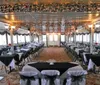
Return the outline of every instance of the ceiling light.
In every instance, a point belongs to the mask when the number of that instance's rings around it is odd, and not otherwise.
[[[96,16],[99,16],[99,13],[96,13]]]
[[[14,15],[11,15],[11,20],[15,20],[15,19]]]
[[[100,26],[98,23],[96,26],[95,24],[95,28],[99,28]]]
[[[79,31],[80,30],[76,30],[77,34]]]
[[[12,29],[15,29],[15,26],[11,26]]]
[[[30,33],[30,31],[27,32]]]
[[[8,29],[10,27],[7,25],[5,25],[5,28]]]
[[[89,28],[92,28],[94,26],[92,25],[88,25]]]
[[[8,19],[8,15],[5,14],[5,18]]]

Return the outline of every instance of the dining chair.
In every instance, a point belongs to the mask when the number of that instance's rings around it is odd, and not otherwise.
[[[39,82],[40,74],[40,73],[36,68],[26,65],[22,68],[22,70],[23,71],[19,72],[20,76],[20,85],[40,85],[40,80]]]
[[[59,79],[60,72],[57,70],[42,70],[41,73],[42,76],[41,81],[41,85],[60,85],[60,77]]]
[[[86,85],[86,77],[87,71],[86,70],[82,70],[84,69],[80,66],[76,66],[76,67],[69,68],[66,75],[67,75],[66,84],[67,85]]]

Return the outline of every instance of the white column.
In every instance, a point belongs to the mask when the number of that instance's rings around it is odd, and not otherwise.
[[[69,34],[69,42],[71,42],[71,34]]]
[[[26,35],[24,35],[24,38],[26,44]]]
[[[82,34],[82,44],[83,42],[83,32]]]
[[[13,33],[10,33],[11,39],[11,44],[13,47]]]
[[[31,40],[33,43],[34,39],[34,34],[32,32],[31,36]]]
[[[32,37],[33,43],[34,41],[35,34],[33,32]]]
[[[32,42],[33,41],[32,37],[32,33],[28,34],[30,35],[30,41]]]
[[[68,42],[68,35],[66,35],[66,42]]]
[[[6,34],[6,43],[8,46],[8,40],[7,31]]]
[[[42,42],[42,35],[39,35],[39,42]]]
[[[14,52],[14,48],[13,45],[14,47],[13,42],[13,31],[12,27],[10,31],[11,41],[11,51]]]
[[[76,45],[76,32],[74,32],[73,41]]]
[[[16,37],[17,39],[17,45],[18,43],[18,33]]]
[[[69,44],[69,35],[67,35],[67,41]]]
[[[90,28],[90,53],[94,52],[93,51],[93,39],[94,31],[93,33],[93,28],[94,27]]]

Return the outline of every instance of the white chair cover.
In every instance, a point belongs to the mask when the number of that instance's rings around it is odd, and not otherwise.
[[[59,79],[60,72],[58,70],[43,70],[43,71],[41,71],[41,73],[43,77],[42,77],[42,79],[41,79],[41,85],[50,85],[50,81],[51,81],[50,79],[52,78],[53,79],[52,82],[54,82],[55,85],[60,85],[60,79]],[[48,78],[49,75],[49,78]],[[50,77],[52,77],[50,78]]]
[[[20,81],[20,85],[35,85],[39,85],[39,81],[40,73],[36,68],[26,65],[25,65],[20,73],[21,78]],[[30,84],[28,82],[30,79]],[[24,76],[24,77],[23,78],[23,76]],[[28,83],[29,84],[27,84],[27,83]]]
[[[0,66],[4,66],[5,64],[4,63],[0,61]]]
[[[39,85],[38,73],[36,72],[30,71],[32,72],[23,71],[21,72],[20,73],[21,78],[20,81],[20,85]]]
[[[29,66],[28,64],[34,64],[39,62],[37,61],[33,61],[26,64]]]
[[[20,55],[19,56],[19,61],[21,58],[23,53],[21,52],[16,54]]]
[[[22,68],[22,71],[28,71],[26,72],[32,71],[37,72],[40,78],[41,75],[41,72],[34,67],[30,66],[27,64]]]
[[[13,59],[9,65],[12,69],[15,69],[15,60]]]
[[[12,60],[8,66],[9,66],[13,69],[15,69],[15,60],[13,58]],[[5,66],[5,65],[1,60],[0,62],[0,66]]]
[[[85,64],[87,61],[87,59],[85,55],[87,53],[83,53],[83,57]]]
[[[88,68],[87,70],[93,70],[94,66],[95,65],[91,59],[89,59]]]
[[[67,80],[66,85],[86,85],[86,80],[85,76],[87,73],[87,71],[83,70],[81,66],[77,66],[75,67],[69,68],[67,72]]]

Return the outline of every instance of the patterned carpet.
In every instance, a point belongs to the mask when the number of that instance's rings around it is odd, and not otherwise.
[[[53,60],[57,62],[71,62],[71,60],[66,53],[63,48],[57,47],[51,47],[47,48],[44,48],[44,49],[40,54],[35,60],[33,58],[33,61],[37,60],[35,61],[46,61]],[[5,78],[0,81],[0,85],[20,85],[20,77],[18,72],[20,71],[16,70],[8,74],[5,74]],[[100,85],[100,74],[96,74],[89,72],[88,73],[88,74],[86,78],[87,78],[86,81],[86,85]],[[0,71],[0,74],[4,72],[5,73],[3,70],[1,73]]]
[[[54,60],[58,62],[71,62],[71,60],[66,53],[63,48],[57,47],[48,47],[50,48],[45,48],[41,53],[39,56],[38,58],[37,56],[37,60],[40,61],[47,61],[51,59],[52,60]]]

